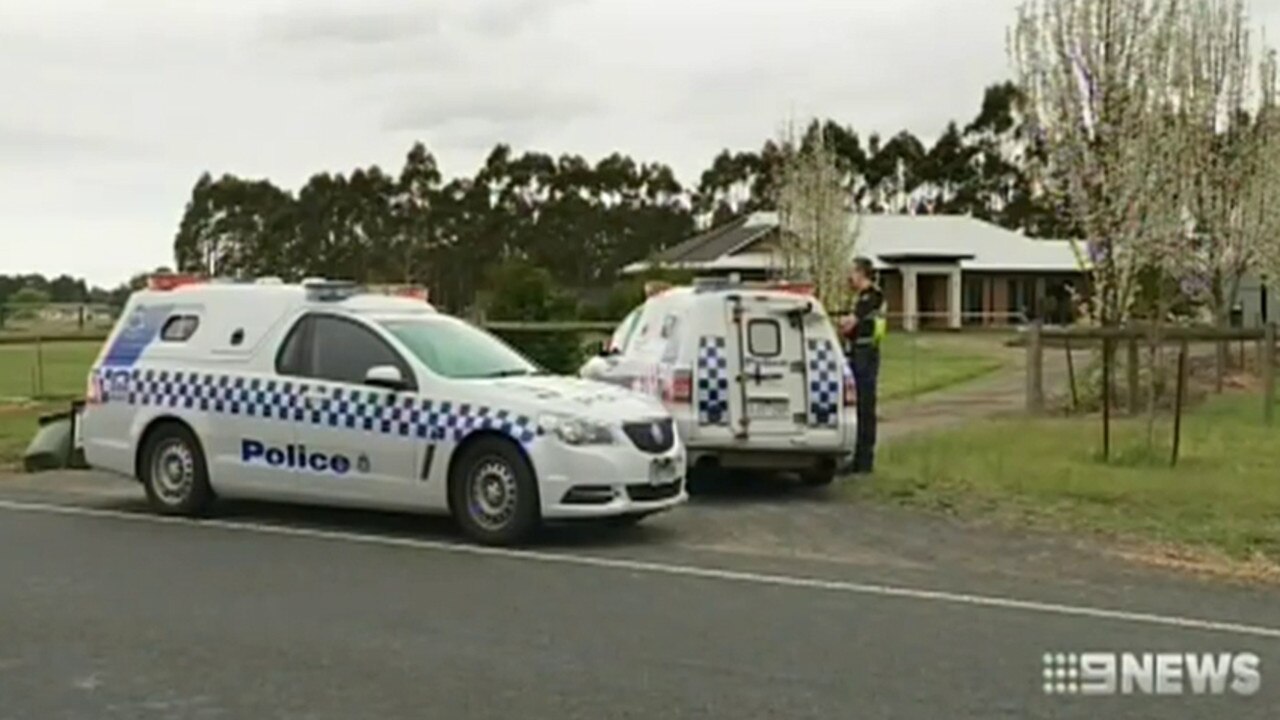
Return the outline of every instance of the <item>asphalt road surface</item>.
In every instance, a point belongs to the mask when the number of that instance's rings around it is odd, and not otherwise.
[[[712,496],[630,532],[579,527],[556,530],[529,551],[490,551],[463,544],[446,523],[416,517],[259,506],[228,506],[212,522],[161,521],[141,510],[138,488],[91,474],[0,479],[0,719],[219,718],[1107,718],[1275,718],[1280,707],[1280,594],[1133,569],[1048,540],[1022,540],[848,506],[832,497]],[[1041,657],[1048,651],[1252,651],[1261,657],[1262,690],[1253,696],[1082,698],[1044,694]]]

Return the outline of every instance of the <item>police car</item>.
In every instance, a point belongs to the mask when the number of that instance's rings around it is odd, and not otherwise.
[[[600,383],[548,375],[497,338],[461,320],[436,311],[422,299],[366,292],[349,283],[315,280],[289,286],[276,280],[228,283],[170,279],[133,294],[91,372],[80,432],[88,464],[140,479],[154,508],[166,514],[197,514],[219,496],[428,511],[449,511],[470,536],[484,543],[511,543],[522,539],[544,519],[610,517],[631,521],[684,502],[684,449],[663,406],[655,400]]]
[[[690,287],[672,287],[652,296],[624,319],[598,357],[592,358],[580,369],[580,375],[628,387],[661,399],[675,418],[693,467],[791,471],[813,486],[830,484],[842,462],[851,454],[856,437],[856,393],[836,331],[822,305],[806,287],[704,280]]]

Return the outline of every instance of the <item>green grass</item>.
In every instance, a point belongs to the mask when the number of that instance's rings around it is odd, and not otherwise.
[[[38,419],[40,415],[67,409],[65,404],[45,404],[26,405],[0,405],[0,471],[17,468],[21,463],[21,457],[27,446],[35,435],[38,427]]]
[[[17,399],[40,398],[71,398],[83,395],[88,371],[101,346],[99,341],[43,342],[38,356],[35,344],[0,344],[0,403],[11,402]],[[37,371],[43,366],[42,376]]]
[[[949,387],[983,376],[1002,367],[1010,355],[995,336],[934,335],[915,335],[898,332],[887,335],[882,350],[879,395],[881,401],[909,398]]]
[[[1280,427],[1264,426],[1260,397],[1238,395],[1213,398],[1185,418],[1181,460],[1177,468],[1169,468],[1170,423],[1159,423],[1155,453],[1147,450],[1143,420],[1123,420],[1114,427],[1112,464],[1102,464],[1097,458],[1102,443],[1099,418],[990,420],[950,431],[908,439],[883,449],[874,478],[851,486],[854,496],[1022,526],[1084,532],[1198,550],[1216,551],[1238,560],[1260,558],[1280,563]]]

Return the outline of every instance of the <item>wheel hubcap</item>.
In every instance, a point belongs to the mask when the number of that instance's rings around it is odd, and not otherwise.
[[[482,462],[472,474],[469,482],[470,516],[481,526],[490,530],[500,529],[508,523],[514,514],[517,501],[517,490],[515,473],[505,462],[495,459]]]
[[[191,450],[179,440],[170,440],[161,445],[153,455],[151,469],[151,477],[156,494],[167,503],[174,504],[181,502],[186,498],[194,484],[195,474],[194,456]]]

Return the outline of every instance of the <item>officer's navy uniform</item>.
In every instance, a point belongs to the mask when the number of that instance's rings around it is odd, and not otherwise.
[[[858,320],[855,328],[843,338],[845,355],[849,362],[857,393],[857,433],[853,469],[854,473],[868,473],[873,470],[876,439],[877,382],[880,363],[880,352],[879,345],[883,320],[884,297],[880,289],[873,285],[858,294],[851,314]]]

